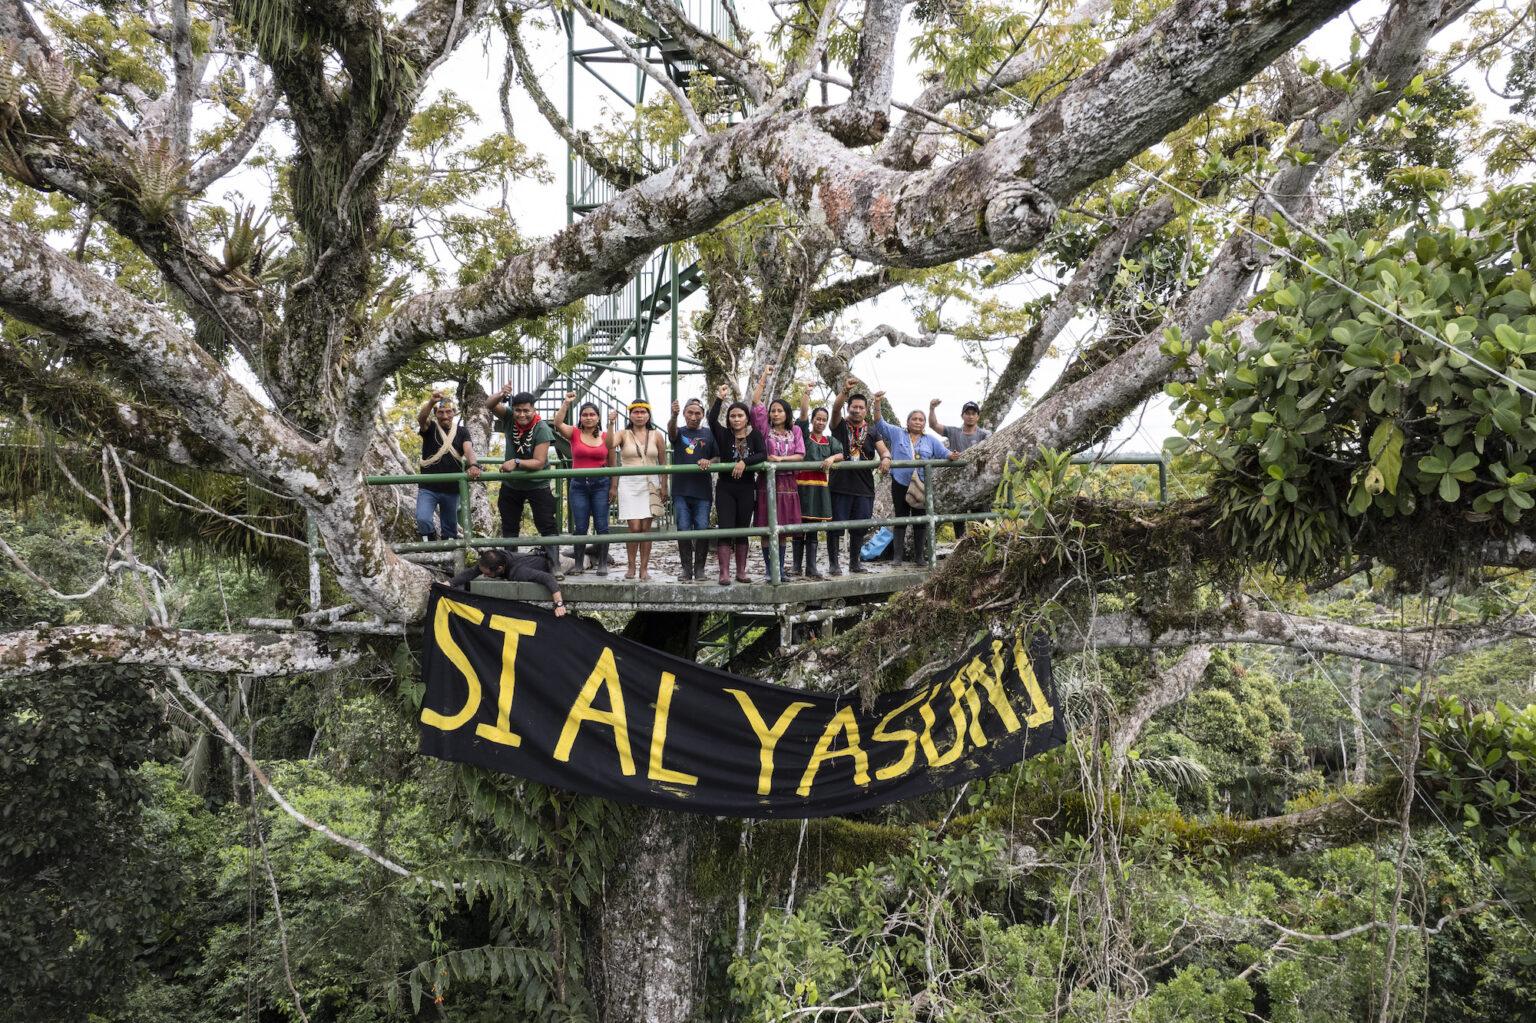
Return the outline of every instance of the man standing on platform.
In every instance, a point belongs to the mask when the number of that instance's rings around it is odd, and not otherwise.
[[[871,519],[874,509],[874,469],[877,459],[882,470],[889,469],[890,453],[885,443],[871,426],[868,419],[869,398],[854,391],[856,380],[849,376],[831,407],[831,433],[842,445],[848,462],[861,463],[861,467],[831,472],[828,490],[831,494],[833,520],[846,522]],[[850,539],[849,572],[866,573],[860,554],[867,527],[856,527],[846,531]],[[830,576],[843,575],[840,563],[840,543],[844,531],[828,529],[827,533]],[[845,402],[847,406],[847,419],[842,415]]]
[[[487,400],[487,407],[498,420],[502,421],[506,437],[505,460],[500,469],[504,472],[531,472],[546,469],[554,436],[550,426],[542,421],[534,409],[534,396],[526,391],[513,394],[509,383]],[[536,530],[542,537],[559,535],[553,494],[548,481],[516,478],[502,482],[498,499],[502,537],[512,538],[520,535],[524,507],[530,508]],[[554,547],[544,547],[542,552],[549,564],[549,571],[558,578],[563,578],[559,552]]]
[[[481,473],[467,428],[455,421],[456,410],[453,399],[435,390],[418,411],[419,434],[422,444],[421,474],[440,474],[466,472],[471,479],[478,479]],[[422,483],[418,490],[416,513],[418,535],[428,540],[457,538],[460,488],[456,481]]]
[[[969,448],[978,444],[990,437],[990,431],[979,427],[980,407],[975,401],[967,401],[962,407],[962,426],[942,426],[937,417],[936,409],[941,403],[941,398],[930,399],[928,420],[931,429],[945,438],[952,460]],[[968,522],[960,521],[953,524],[957,540],[966,534]]]

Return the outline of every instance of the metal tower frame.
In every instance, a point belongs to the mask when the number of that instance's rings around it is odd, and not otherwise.
[[[553,415],[566,392],[574,392],[608,408],[623,408],[632,397],[649,398],[649,381],[661,376],[668,380],[668,398],[679,394],[679,379],[702,374],[702,364],[682,350],[679,306],[704,284],[698,263],[682,264],[680,245],[668,245],[649,256],[634,276],[612,294],[589,297],[579,318],[567,327],[553,362],[535,360],[517,365],[506,359],[492,360],[493,388],[512,379],[515,389],[533,392],[541,415]],[[559,14],[567,39],[566,120],[578,132],[582,115],[598,108],[598,97],[615,97],[632,112],[645,102],[650,78],[620,49],[567,10]],[[685,88],[701,65],[654,21],[629,4],[611,1],[594,5],[652,67]],[[568,146],[566,164],[567,223],[574,223],[621,192]],[[685,16],[722,39],[734,39],[733,25],[723,6],[730,0],[675,0]],[[676,147],[646,147],[639,137],[637,120],[630,129],[637,154],[653,167],[674,163],[679,155]],[[557,371],[580,348],[580,357],[567,373]],[[631,70],[634,77],[611,73],[614,64]]]

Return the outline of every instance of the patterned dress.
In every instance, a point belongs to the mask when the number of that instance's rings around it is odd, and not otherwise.
[[[828,485],[828,473],[820,469],[799,471],[797,480],[802,522],[830,521],[832,517],[832,506]],[[835,454],[844,454],[842,443],[829,434],[817,438],[806,423],[801,422],[796,425],[802,430],[805,441],[805,460],[810,461],[822,461]]]
[[[777,434],[768,426],[766,406],[756,404],[751,411],[754,425],[765,438],[767,455],[772,456],[804,456],[805,446],[803,437],[798,427],[791,425],[787,434]],[[802,521],[798,486],[795,472],[781,472],[776,474],[776,518],[779,525],[797,524]],[[767,525],[766,472],[758,477],[756,524]]]

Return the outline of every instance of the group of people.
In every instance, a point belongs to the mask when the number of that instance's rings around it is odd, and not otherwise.
[[[875,504],[875,469],[888,473],[896,517],[922,516],[927,469],[891,468],[892,461],[955,458],[990,434],[978,425],[980,409],[973,401],[962,407],[962,426],[940,426],[935,398],[927,411],[912,410],[903,428],[882,419],[882,390],[867,397],[849,376],[829,408],[811,408],[806,389],[798,413],[781,397],[763,403],[764,390],[776,367],[764,368],[747,402],[730,401],[730,386],[720,385],[708,410],[699,398],[672,402],[666,429],[657,428],[648,402],[631,402],[623,430],[616,411],[609,411],[605,431],[600,409],[590,401],[580,405],[574,426],[566,421],[577,395],[567,395],[551,425],[540,420],[531,393],[512,393],[510,384],[488,398],[487,407],[506,432],[506,456],[500,467],[504,473],[545,469],[557,434],[568,443],[575,470],[629,469],[619,475],[577,475],[568,480],[572,534],[606,536],[613,505],[632,538],[648,534],[670,501],[678,531],[709,530],[712,506],[716,530],[730,531],[768,525],[770,499],[778,526],[829,525],[825,530],[794,529],[789,544],[777,546],[779,577],[822,578],[819,533],[826,537],[828,575],[842,576],[842,537],[849,538],[848,572],[868,572],[860,556]],[[422,473],[464,472],[476,480],[481,472],[467,429],[454,423],[453,400],[436,391],[417,414],[423,446]],[[558,535],[554,496],[548,481],[515,477],[503,482],[498,502],[503,537],[519,537],[525,507],[540,535]],[[748,581],[749,542],[743,537],[679,541],[682,582],[703,581],[710,545],[715,547],[719,585]],[[423,483],[417,501],[418,528],[422,536],[457,537],[458,486]],[[626,541],[626,579],[649,580],[652,545],[647,539]],[[597,575],[608,575],[607,543],[577,545],[573,574],[581,574],[593,556]],[[819,468],[777,473],[771,497],[763,465],[775,462],[818,462]],[[913,523],[911,557],[916,562],[927,556],[927,524]],[[893,525],[893,563],[908,559],[907,525]],[[562,576],[558,551],[546,546],[548,585],[560,603],[555,581]],[[645,472],[670,463],[711,471],[673,474]],[[503,574],[503,558],[465,574]],[[846,460],[860,465],[836,471],[832,467]],[[762,542],[765,571],[770,555],[766,538]]]

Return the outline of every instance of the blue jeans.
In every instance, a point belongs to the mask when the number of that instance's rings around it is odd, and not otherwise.
[[[609,506],[610,480],[606,478],[574,478],[569,481],[569,501],[573,535],[586,535],[590,525],[599,534],[607,534],[609,530]],[[584,545],[576,545],[575,554],[578,569],[583,567]],[[599,564],[606,564],[607,544],[598,545]]]
[[[416,505],[417,532],[419,536],[433,537],[439,533],[434,521],[434,513],[439,516],[441,523],[441,535],[445,540],[459,537],[457,520],[460,496],[457,490],[447,493],[433,491],[421,486],[418,490]]]
[[[680,531],[691,530],[706,530],[710,528],[709,523],[710,510],[712,502],[710,498],[674,495],[673,500],[676,529]]]

